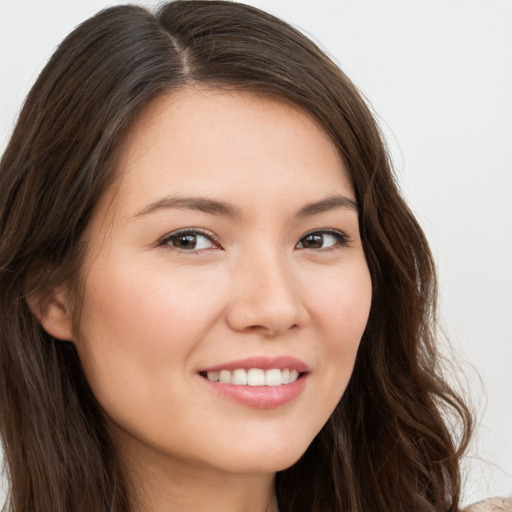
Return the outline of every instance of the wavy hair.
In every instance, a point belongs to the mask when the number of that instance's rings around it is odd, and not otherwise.
[[[350,173],[360,209],[360,229],[373,286],[372,309],[348,388],[326,425],[296,464],[276,475],[277,495],[281,512],[385,512],[455,512],[458,508],[460,485],[459,460],[468,443],[472,417],[462,398],[444,381],[436,344],[436,282],[434,264],[424,234],[399,193],[383,141],[369,108],[349,79],[312,41],[282,21],[255,8],[231,2],[193,0],[165,4],[154,13],[135,5],[107,8],[77,27],[59,46],[28,95],[0,166],[0,425],[10,485],[7,509],[13,512],[129,511],[129,490],[101,410],[88,385],[73,344],[54,339],[42,329],[29,304],[36,301],[42,309],[50,291],[60,284],[77,282],[82,262],[85,231],[98,198],[113,178],[123,137],[145,107],[158,96],[194,83],[264,94],[296,104],[314,117],[335,143]]]

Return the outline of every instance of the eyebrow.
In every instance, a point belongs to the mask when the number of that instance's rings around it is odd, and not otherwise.
[[[161,209],[165,209],[174,208],[200,211],[206,213],[219,216],[238,217],[242,217],[242,212],[235,206],[226,202],[197,197],[165,197],[145,207],[135,215],[135,217],[148,214]]]
[[[297,214],[297,217],[306,217],[328,211],[337,208],[347,208],[352,209],[358,212],[359,208],[357,203],[355,200],[345,196],[339,195],[332,195],[322,200],[308,204],[301,208]]]
[[[242,211],[237,207],[227,202],[198,197],[166,197],[148,205],[138,212],[135,217],[146,215],[162,209],[169,209],[173,208],[199,211],[213,215],[237,218],[242,217]],[[333,195],[321,200],[307,204],[298,211],[296,217],[303,218],[322,213],[337,208],[347,208],[359,211],[357,203],[354,199],[340,195]]]

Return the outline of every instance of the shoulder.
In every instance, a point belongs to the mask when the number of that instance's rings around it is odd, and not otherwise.
[[[461,512],[512,512],[512,498],[490,498],[482,501],[463,509]]]

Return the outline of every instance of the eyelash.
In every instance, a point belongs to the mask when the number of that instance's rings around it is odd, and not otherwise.
[[[187,253],[197,254],[204,249],[191,249],[189,250],[173,246],[170,242],[173,239],[183,238],[187,236],[196,237],[199,235],[209,240],[218,247],[222,247],[219,241],[212,233],[195,228],[185,228],[168,234],[159,241],[158,246],[166,246],[172,249]],[[308,232],[302,236],[296,245],[302,242],[307,238],[313,235],[331,235],[336,241],[336,243],[326,248],[318,248],[310,249],[308,250],[330,251],[340,247],[346,247],[350,241],[347,235],[340,231],[331,229],[319,229]],[[301,247],[304,249],[308,249],[307,247]]]
[[[298,243],[309,237],[313,235],[330,235],[335,239],[337,243],[327,248],[319,249],[318,250],[326,251],[330,251],[340,247],[346,247],[350,241],[347,235],[340,231],[332,229],[320,229],[311,231],[302,236]],[[315,250],[314,248],[310,250]]]
[[[195,228],[186,228],[179,230],[175,231],[163,237],[158,244],[160,246],[166,246],[172,249],[187,253],[197,253],[201,251],[196,249],[187,250],[172,246],[169,242],[174,238],[180,239],[180,237],[191,236],[196,237],[199,235],[207,239],[219,247],[220,247],[220,243],[216,237],[212,234],[208,232]]]

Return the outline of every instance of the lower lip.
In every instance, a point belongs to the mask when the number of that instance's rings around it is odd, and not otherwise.
[[[303,390],[306,384],[307,374],[305,374],[292,383],[275,386],[259,386],[237,385],[210,381],[206,378],[200,377],[213,391],[222,396],[250,407],[262,409],[274,409],[282,406],[292,401],[298,397]]]

